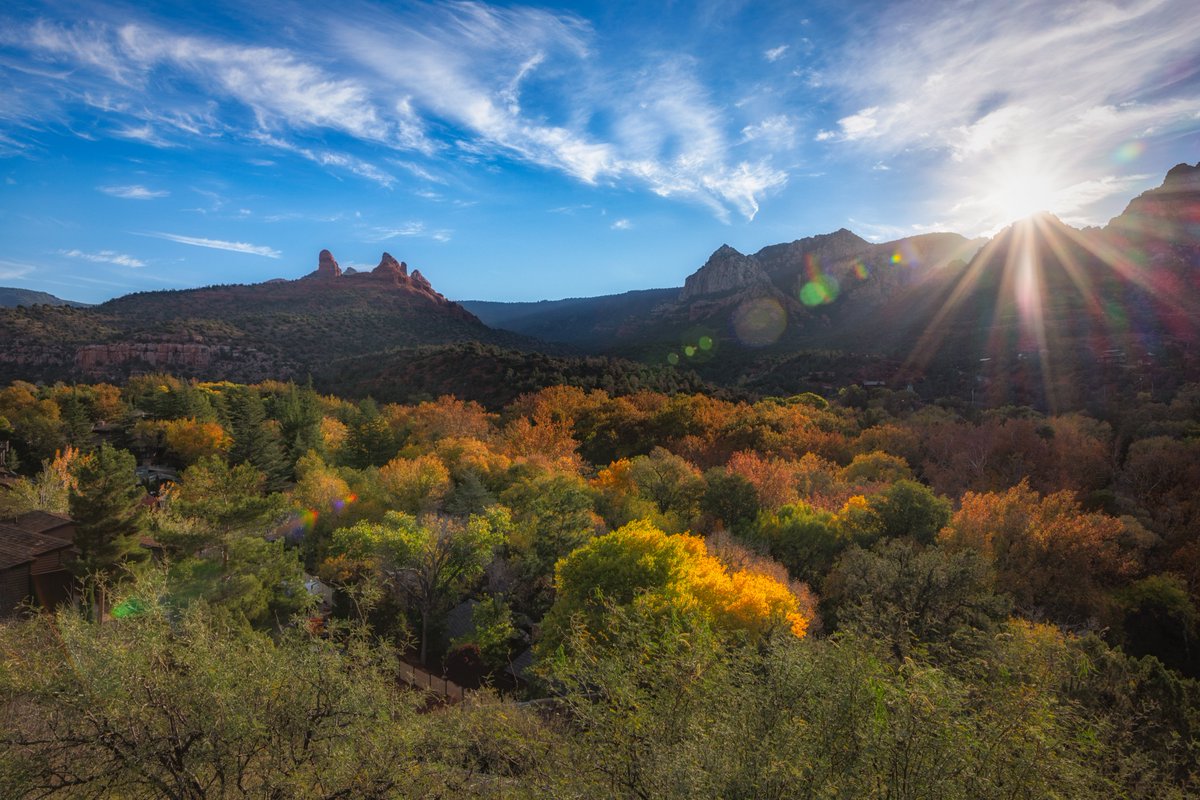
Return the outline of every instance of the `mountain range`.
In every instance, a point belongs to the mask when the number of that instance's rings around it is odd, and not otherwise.
[[[387,397],[445,390],[480,393],[477,387],[428,373],[455,370],[455,358],[469,352],[474,375],[530,387],[552,374],[589,385],[680,388],[710,382],[751,394],[788,394],[858,383],[908,388],[933,397],[948,395],[1052,407],[1079,407],[1112,387],[1126,392],[1200,377],[1194,351],[1200,329],[1200,165],[1180,164],[1103,228],[1074,229],[1047,213],[1017,222],[990,239],[969,239],[953,233],[927,233],[884,243],[870,243],[847,229],[768,246],[748,255],[724,244],[679,287],[534,303],[452,302],[433,289],[428,279],[386,253],[372,271],[342,270],[328,249],[319,253],[316,269],[299,279],[174,291],[138,292],[87,309],[31,297],[20,308],[0,309],[0,380],[114,380],[144,370],[245,381],[312,377],[319,383]],[[610,377],[589,384],[581,376],[592,368]],[[500,372],[479,366],[490,357],[506,364]]]

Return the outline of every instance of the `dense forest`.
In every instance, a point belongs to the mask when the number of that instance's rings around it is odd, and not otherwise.
[[[12,384],[0,391],[0,448],[9,471],[0,488],[0,517],[37,510],[70,514],[75,521],[77,600],[53,612],[21,612],[0,626],[0,797],[544,797],[1185,798],[1200,793],[1200,385],[1110,405],[1105,417],[920,401],[915,393],[878,387],[748,400],[702,392],[697,384],[650,391],[653,375],[602,386],[546,386],[489,406],[448,395],[407,404],[342,399],[296,383],[234,384],[143,374],[122,384]],[[414,675],[444,677],[466,694],[413,689]]]

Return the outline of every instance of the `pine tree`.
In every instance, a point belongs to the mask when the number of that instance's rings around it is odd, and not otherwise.
[[[77,472],[77,486],[71,490],[68,507],[75,524],[75,545],[78,552],[71,566],[76,575],[83,579],[88,591],[96,591],[99,618],[103,619],[105,609],[104,586],[124,562],[141,558],[145,552],[140,547],[140,538],[145,526],[145,509],[141,502],[145,494],[136,477],[136,460],[132,454],[104,444],[82,462]]]
[[[229,422],[233,442],[228,458],[230,464],[249,463],[266,475],[266,487],[268,491],[280,491],[285,488],[291,469],[284,452],[277,428],[268,423],[264,404],[257,392],[247,387],[238,386],[226,394]]]

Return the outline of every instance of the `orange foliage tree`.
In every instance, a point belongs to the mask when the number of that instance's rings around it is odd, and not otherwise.
[[[960,508],[940,536],[948,546],[974,548],[993,559],[998,587],[1012,595],[1018,608],[1032,617],[1044,614],[1057,621],[1075,624],[1106,621],[1111,605],[1110,592],[1138,571],[1138,553],[1122,546],[1126,525],[1121,520],[1099,513],[1083,513],[1072,492],[1058,492],[1041,498],[1025,481],[1000,493],[965,493]]]

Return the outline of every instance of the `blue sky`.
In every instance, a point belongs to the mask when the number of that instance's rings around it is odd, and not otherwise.
[[[440,291],[455,299],[530,300],[678,285],[725,241],[743,251],[845,227],[877,242],[933,229],[985,235],[1029,210],[1049,209],[1075,225],[1102,224],[1179,161],[1200,161],[1200,31],[1195,0],[1129,0],[1125,2],[613,2],[542,5],[463,3],[278,3],[7,3],[0,13],[0,282],[91,302],[137,290],[298,277],[315,268],[318,250],[329,247],[343,266],[373,267],[384,249],[422,271]]]

